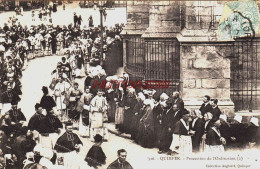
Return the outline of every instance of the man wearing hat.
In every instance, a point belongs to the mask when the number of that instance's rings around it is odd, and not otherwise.
[[[97,95],[92,99],[91,104],[91,111],[90,120],[91,132],[92,132],[91,136],[92,140],[95,134],[96,136],[97,132],[101,132],[101,136],[102,134],[104,138],[106,141],[108,138],[108,131],[106,127],[104,126],[104,122],[108,120],[107,117],[107,106],[108,106],[106,98],[102,95],[104,95],[104,93],[102,89],[98,89]]]
[[[192,153],[192,144],[191,135],[195,134],[194,133],[194,131],[190,130],[190,122],[192,121],[190,113],[188,110],[184,109],[182,114],[182,118],[176,123],[173,133],[173,139],[170,148],[173,152],[173,153],[184,154],[188,154]]]

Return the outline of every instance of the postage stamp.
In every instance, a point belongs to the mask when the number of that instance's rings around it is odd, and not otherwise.
[[[259,27],[259,10],[256,2],[254,1],[247,1],[239,2],[235,1],[237,2],[229,2],[225,4],[219,24],[218,32],[221,40],[229,40],[237,37],[241,37],[248,36],[253,37],[258,33]]]

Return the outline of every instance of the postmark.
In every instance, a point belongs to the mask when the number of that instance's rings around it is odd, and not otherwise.
[[[244,1],[242,2],[229,2],[225,4],[219,24],[218,32],[220,41],[221,40],[231,40],[238,37],[255,37],[256,33],[258,33],[259,27],[259,12],[258,7],[255,1]]]

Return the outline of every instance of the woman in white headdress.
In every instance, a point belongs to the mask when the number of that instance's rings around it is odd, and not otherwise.
[[[123,124],[124,132],[127,133],[131,133],[131,126],[133,114],[134,105],[135,106],[137,102],[135,93],[135,89],[131,86],[130,85],[127,89],[127,94],[124,101],[124,120]]]
[[[137,143],[137,140],[138,142],[137,137],[139,126],[140,120],[143,116],[143,110],[142,112],[143,103],[144,99],[145,101],[145,97],[142,92],[141,92],[137,94],[137,102],[134,108],[133,109],[133,115],[131,125],[131,138],[135,140]]]
[[[154,123],[153,112],[153,108],[154,104],[153,103],[150,99],[147,99],[143,101],[144,106],[142,109],[142,114],[144,114],[142,118],[140,120],[138,135],[138,142],[141,146],[146,148],[150,148],[154,147],[155,142],[154,141]]]
[[[118,87],[120,88],[116,88],[115,92],[116,96],[115,99],[116,105],[115,118],[115,122],[116,128],[117,128],[121,131],[123,130],[123,126],[124,116],[123,117],[124,111],[124,91],[122,87]]]

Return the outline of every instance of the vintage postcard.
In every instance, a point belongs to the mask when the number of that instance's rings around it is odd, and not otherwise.
[[[260,0],[217,1],[129,0],[0,0],[0,169],[149,169],[197,168],[202,169],[260,169],[260,132],[259,128],[260,110]]]

